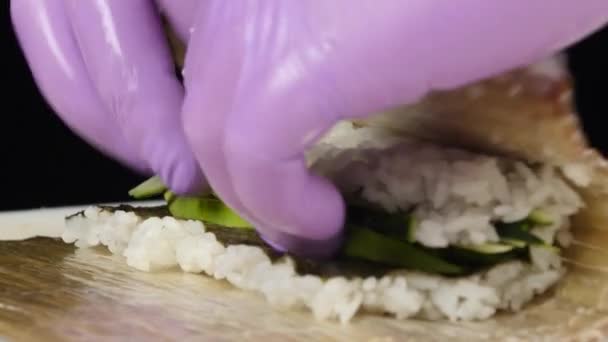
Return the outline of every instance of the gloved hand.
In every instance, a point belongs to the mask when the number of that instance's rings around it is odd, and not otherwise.
[[[153,2],[146,0],[125,1],[11,0],[11,14],[16,33],[35,79],[43,94],[66,124],[94,146],[131,167],[147,174],[157,174],[179,191],[200,189],[203,185],[201,172],[184,135],[180,114],[184,91],[175,74],[175,68],[158,12]]]
[[[161,27],[152,7],[146,0],[59,1],[12,0],[13,16],[28,59],[42,89],[64,119],[101,148],[139,168],[148,167],[178,192],[196,190],[204,186],[197,164],[214,190],[246,219],[255,224],[262,236],[276,248],[311,256],[331,256],[340,240],[344,213],[343,199],[332,185],[307,171],[303,152],[339,119],[354,118],[415,101],[431,90],[448,89],[530,63],[554,53],[604,25],[608,20],[608,1],[535,0],[485,1],[396,0],[357,2],[342,0],[285,1],[281,0],[257,1],[188,0],[160,2],[181,37],[189,42],[185,64],[185,98],[172,74],[167,49],[161,38]]]

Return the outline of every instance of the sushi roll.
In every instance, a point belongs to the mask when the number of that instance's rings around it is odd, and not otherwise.
[[[433,93],[416,104],[361,120],[339,122],[307,155],[310,169],[334,182],[347,201],[344,243],[333,260],[314,260],[275,251],[257,235],[254,227],[214,196],[177,197],[154,178],[130,191],[134,197],[163,195],[166,204],[155,208],[94,206],[67,218],[63,241],[84,248],[102,245],[139,271],[152,272],[175,268],[229,282],[233,287],[260,294],[271,305],[283,310],[309,310],[317,319],[349,322],[357,315],[388,315],[397,319],[469,321],[486,320],[499,313],[523,311],[533,300],[562,286],[554,301],[576,301],[581,289],[567,279],[581,270],[570,269],[563,262],[569,258],[604,271],[586,274],[588,291],[605,292],[607,262],[592,258],[573,244],[577,236],[608,235],[608,164],[599,154],[587,146],[572,107],[569,80],[562,61],[553,59],[451,91]],[[594,298],[608,307],[608,297]]]

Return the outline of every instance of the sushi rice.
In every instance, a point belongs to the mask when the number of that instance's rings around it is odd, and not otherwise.
[[[317,319],[349,322],[358,314],[388,314],[398,319],[417,318],[432,320],[472,321],[490,318],[500,311],[519,311],[535,297],[547,291],[560,280],[566,271],[558,254],[544,247],[530,247],[531,262],[508,261],[469,276],[447,277],[409,270],[393,271],[381,277],[322,277],[297,273],[292,258],[284,257],[273,262],[260,247],[244,245],[224,245],[198,221],[161,217],[143,218],[132,212],[107,210],[94,206],[67,220],[63,240],[80,248],[104,245],[113,253],[123,256],[129,266],[142,271],[151,272],[177,268],[185,272],[202,273],[219,280],[224,280],[241,289],[256,292],[278,309],[293,310],[310,310]],[[443,247],[454,244],[497,242],[498,236],[492,221],[513,222],[526,218],[533,210],[540,210],[551,220],[549,225],[536,228],[531,232],[547,243],[567,247],[571,240],[569,217],[578,212],[585,204],[557,169],[546,165],[530,165],[520,162],[436,145],[426,142],[398,139],[372,128],[357,128],[349,122],[339,124],[307,154],[313,170],[332,179],[345,195],[356,193],[387,210],[411,210],[416,223],[415,237],[417,242],[429,247]]]

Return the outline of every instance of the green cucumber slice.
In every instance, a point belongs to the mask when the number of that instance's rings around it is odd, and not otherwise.
[[[377,262],[393,266],[410,268],[426,272],[450,275],[463,274],[466,270],[464,267],[449,263],[409,243],[394,239],[383,235],[371,229],[354,226],[350,226],[348,230],[348,235],[341,252],[343,256]]]
[[[537,209],[531,212],[528,217],[528,221],[529,219],[533,224],[538,225],[543,225],[541,226],[549,225],[553,224],[553,220],[549,217],[550,216],[541,210]]]
[[[408,236],[407,237],[407,241],[411,243],[415,243],[416,239],[415,233],[416,234],[417,221],[413,215],[410,215],[409,217],[407,231]]]
[[[400,240],[411,242],[415,239],[413,229],[415,222],[412,216],[407,213],[402,211],[398,211],[394,213],[390,213],[368,206],[350,204],[347,208],[347,216],[346,214],[347,225],[351,225],[370,228],[386,236]]]
[[[513,240],[535,245],[544,243],[541,239],[529,232],[529,225],[525,222],[517,222],[513,223],[500,223],[496,224],[496,230],[498,234],[501,239],[506,239]]]
[[[479,267],[490,267],[499,263],[525,257],[527,249],[523,248],[517,248],[513,246],[511,249],[505,248],[498,248],[482,249],[482,252],[472,249],[452,246],[438,251],[439,256],[446,260],[459,265],[468,265],[468,267],[475,269]],[[486,253],[489,251],[496,252],[494,253]],[[504,250],[504,252],[499,252],[500,250]]]
[[[508,252],[513,250],[516,246],[506,244],[494,243],[485,243],[483,244],[475,245],[459,246],[457,247],[464,249],[476,252],[483,254],[499,254]]]
[[[176,197],[169,193],[166,197],[168,200],[168,207],[171,214],[177,218],[186,219],[197,220],[227,227],[236,228],[253,229],[252,225],[241,217],[229,207],[219,200],[212,198],[182,197]]]
[[[560,254],[561,253],[561,249],[558,247],[544,243],[542,244],[533,246],[533,248],[540,248],[548,250],[556,254]]]
[[[527,243],[523,241],[517,240],[515,239],[506,238],[499,240],[503,243],[511,245],[517,248],[525,248],[527,245]]]
[[[167,189],[163,182],[161,181],[159,177],[155,176],[148,179],[129,191],[128,194],[133,197],[137,199],[142,199],[151,197],[163,194]]]

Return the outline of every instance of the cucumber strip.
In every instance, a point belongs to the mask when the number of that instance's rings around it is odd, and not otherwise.
[[[474,270],[479,267],[490,267],[499,263],[517,259],[525,257],[527,249],[523,248],[513,248],[505,252],[499,253],[483,253],[470,249],[453,246],[436,251],[441,258],[460,265],[462,264],[467,265]]]
[[[541,248],[546,249],[552,252],[557,254],[561,253],[561,252],[560,248],[555,246],[544,243],[543,244],[537,245],[536,245],[532,248]]]
[[[142,199],[151,197],[163,194],[167,189],[163,182],[161,181],[159,177],[155,176],[148,179],[129,191],[128,194],[133,197],[137,199]]]
[[[415,232],[416,234],[417,221],[413,215],[410,215],[409,218],[408,222],[407,235],[408,233],[407,241],[413,244],[416,240]]]
[[[347,224],[364,227],[368,227],[382,234],[399,240],[408,241],[413,237],[410,231],[413,224],[411,215],[400,211],[393,213],[388,213],[384,211],[366,206],[350,204],[347,208],[347,214],[346,216]]]
[[[387,237],[373,230],[356,226],[350,226],[348,230],[348,236],[342,248],[342,254],[348,257],[373,261],[389,265],[408,268],[426,272],[450,275],[462,274],[467,270],[463,267],[449,263],[411,244]]]
[[[532,222],[527,219],[526,219],[518,221],[507,223],[503,222],[499,222],[495,223],[495,226],[499,229],[507,229],[505,230],[515,229],[520,230],[525,232],[529,232],[533,227],[534,226]]]
[[[185,219],[198,220],[227,227],[236,228],[253,229],[252,225],[241,217],[234,211],[219,200],[212,198],[180,197],[175,197],[171,194],[167,194],[168,202],[168,207],[171,214],[177,218]]]
[[[164,198],[167,203],[170,204],[175,197],[176,197],[172,192],[168,191],[166,191],[163,195]]]
[[[553,224],[553,220],[544,212],[542,210],[536,209],[531,212],[528,217],[528,220],[532,222],[532,223],[536,225],[540,225],[544,226]]]
[[[514,249],[515,247],[511,245],[506,244],[492,243],[483,243],[485,244],[461,246],[457,246],[460,248],[465,249],[483,254],[499,254],[508,252]]]
[[[504,238],[505,239],[501,239],[500,241],[506,244],[508,244],[518,248],[525,248],[527,245],[527,243],[523,241],[517,240],[516,239]]]
[[[496,230],[501,239],[509,239],[518,241],[523,242],[527,244],[544,244],[544,242],[539,238],[527,231],[529,229],[527,224],[524,222],[515,222],[517,223],[501,224],[502,223],[496,224]]]

